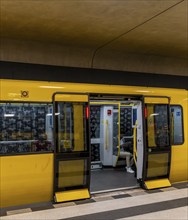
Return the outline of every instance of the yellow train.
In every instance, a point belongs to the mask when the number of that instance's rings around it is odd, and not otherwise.
[[[183,89],[174,89],[130,86],[103,85],[72,83],[7,80],[0,80],[0,170],[0,207],[6,207],[32,203],[52,201],[59,202],[89,198],[92,192],[110,190],[126,187],[143,187],[147,189],[166,187],[178,182],[187,181],[188,175],[188,91]],[[129,153],[132,172],[128,173],[124,168],[128,158],[121,157],[122,147],[122,140],[128,149],[123,150]]]

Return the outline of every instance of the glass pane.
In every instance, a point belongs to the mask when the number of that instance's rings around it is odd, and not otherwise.
[[[93,138],[100,138],[100,106],[91,106],[90,109],[90,137]]]
[[[87,150],[86,139],[86,104],[84,103],[60,103],[59,101],[58,106],[58,112],[56,113],[58,122],[57,135],[58,133],[58,147],[57,151],[60,152],[66,152],[83,151]]]
[[[116,155],[117,157],[118,153],[118,148],[117,148],[119,145],[119,140],[118,136],[119,132],[119,127],[118,125],[119,121],[119,117],[118,106],[114,106],[113,113],[113,155]]]
[[[0,104],[0,154],[13,154],[31,152],[48,151],[52,151],[52,105],[46,104],[34,104],[24,103],[20,104],[16,103],[6,103],[4,104]],[[51,117],[47,116],[51,114]]]
[[[147,135],[147,139],[148,147],[162,147],[169,146],[169,134],[168,115],[168,107],[166,104],[158,105],[157,105],[150,104],[146,105],[146,113],[147,111],[146,118],[146,123]]]
[[[90,106],[90,129],[91,147],[91,161],[100,161],[100,128],[101,116],[100,118],[101,111],[101,107],[97,105],[93,105],[95,106]]]
[[[72,160],[68,161],[59,161],[58,164],[58,175],[55,176],[58,176],[58,188],[64,188],[69,187],[82,186],[86,185],[86,181],[88,173],[87,170],[87,160]]]
[[[137,111],[135,108],[133,113],[133,107],[131,106],[121,106],[120,109],[120,149],[124,151],[133,152],[133,130],[134,126],[137,116]]]
[[[147,177],[151,177],[164,176],[168,174],[169,158],[169,157],[168,153],[164,153],[162,154],[152,154],[148,155],[148,162]]]
[[[172,144],[179,145],[177,144],[182,144],[183,142],[183,127],[182,108],[181,106],[172,106],[170,107],[171,113],[171,119],[172,131],[171,136]]]
[[[133,135],[132,120],[132,107],[125,107],[121,106],[120,111],[120,134],[122,134],[121,137],[122,139],[122,135],[125,136],[131,136]]]

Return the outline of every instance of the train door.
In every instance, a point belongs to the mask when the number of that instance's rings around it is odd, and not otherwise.
[[[171,151],[170,128],[170,122],[169,105],[170,99],[167,97],[144,97],[145,105],[145,110],[144,108],[145,116],[145,130],[146,134],[145,141],[144,170],[143,176],[144,186],[148,189],[158,188],[170,186],[169,175],[170,169]]]
[[[84,94],[58,93],[53,94],[53,119],[54,141],[54,200],[57,202],[62,202],[81,199],[85,199],[90,197],[89,187],[90,183],[90,153],[89,128],[88,116],[89,112],[88,95]]]
[[[123,97],[119,102],[115,96],[113,101],[104,100],[92,101],[90,103],[90,123],[91,145],[91,193],[96,192],[110,190],[115,190],[130,187],[137,187],[137,179],[142,179],[143,164],[143,154],[144,150],[143,137],[143,108],[142,101],[138,99],[129,100]],[[128,164],[131,169],[127,170]],[[127,158],[130,154],[130,160]],[[126,153],[122,152],[123,148]],[[122,139],[124,143],[122,145]]]

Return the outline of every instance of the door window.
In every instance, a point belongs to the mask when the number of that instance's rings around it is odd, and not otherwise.
[[[149,154],[148,157],[148,161],[147,178],[148,178],[160,176],[164,176],[168,174],[169,166],[169,154],[167,153],[157,153],[153,154]]]
[[[62,102],[58,102],[57,111],[55,114],[57,117],[58,122],[57,131],[57,141],[58,146],[57,151],[58,153],[63,152],[87,151],[86,134],[86,124],[87,108],[85,103],[74,103]]]
[[[145,118],[146,116],[146,122],[147,142],[147,146],[150,148],[160,148],[167,147],[170,145],[169,141],[169,130],[168,111],[168,105],[164,104],[147,104],[145,114],[146,112]]]
[[[87,163],[89,162],[85,159],[79,159],[77,160],[71,160],[63,161],[59,161],[58,166],[58,188],[64,189],[67,188],[79,186],[83,187],[87,185],[87,179],[89,174],[88,167],[89,167]]]

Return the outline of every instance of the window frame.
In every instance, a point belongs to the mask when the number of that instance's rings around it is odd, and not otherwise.
[[[54,153],[54,141],[53,139],[52,146],[52,150],[48,151],[37,151],[29,152],[13,153],[8,153],[4,154],[0,153],[0,157],[9,156],[21,156],[30,155],[45,154],[49,154]],[[0,101],[0,104],[41,104],[52,105],[53,107],[53,103],[51,102],[41,102],[37,101],[39,102],[31,101],[28,102],[24,101],[10,101],[2,100],[4,101]]]
[[[83,111],[83,115],[84,125],[83,123],[84,128],[83,132],[84,134],[83,141],[84,139],[84,150],[78,151],[69,151],[68,149],[67,153],[85,152],[86,152],[90,151],[87,148],[87,139],[86,134],[87,124],[86,111],[85,113],[87,104],[84,103],[86,102],[68,102],[68,101],[66,102],[56,101],[56,108],[61,107],[58,105],[63,103],[63,105],[69,103],[72,109],[73,107],[72,103],[76,104],[81,105],[84,107]],[[57,124],[60,122],[57,122],[58,118],[58,117],[54,120],[56,120],[56,127],[53,132],[54,137],[56,137],[56,142],[54,146],[56,145],[57,147],[59,146],[59,134],[58,136],[59,132],[59,127],[57,127]],[[66,153],[66,151],[58,151],[58,148],[57,148],[56,147],[56,152],[57,154]],[[75,146],[74,142],[75,140],[73,136],[72,138],[73,146],[73,150]],[[71,119],[74,124],[74,120],[75,120],[73,115],[72,116],[72,118]],[[74,136],[74,129],[73,127],[73,131],[72,135]],[[75,113],[72,112],[72,114],[73,114]]]
[[[159,106],[160,106],[160,107],[165,105],[166,107],[166,113],[167,113],[166,117],[168,129],[167,130],[167,139],[168,143],[166,146],[162,146],[165,147],[165,148],[170,146],[171,144],[171,134],[170,136],[171,128],[169,114],[169,105],[167,104],[155,104],[153,105],[154,107],[154,114],[156,114],[156,107]],[[158,144],[157,143],[158,136],[157,135],[157,125],[160,123],[156,121],[158,120],[156,119],[158,118],[154,117],[154,131],[155,139],[155,143],[157,147],[161,148],[162,147]]]
[[[147,113],[147,116],[145,116],[146,124],[145,133],[146,131],[146,143],[147,149],[152,149],[152,151],[156,151],[169,148],[172,144],[171,143],[171,127],[169,113],[170,113],[170,109],[169,104],[157,103],[146,103],[145,105]],[[167,106],[167,123],[168,127],[167,131],[168,139],[168,145],[162,146],[158,145],[156,139],[157,141],[156,128],[156,119],[157,118],[153,117],[153,122],[152,120],[153,126],[153,133],[155,144],[154,146],[149,146],[149,136],[148,132],[150,131],[149,128],[148,123],[149,125],[149,119],[150,115],[148,113],[148,106],[152,106],[153,108],[154,115],[155,113],[155,108],[156,106],[160,106],[163,105]]]
[[[170,107],[170,118],[172,123],[171,115],[171,108],[174,107],[180,107],[181,111],[181,118],[182,132],[182,143],[176,143],[172,140],[172,136],[171,139],[171,145],[175,146],[179,146],[184,144],[185,140],[184,129],[184,114],[182,105],[176,104],[171,104]],[[172,131],[172,124],[171,125],[171,133]]]

